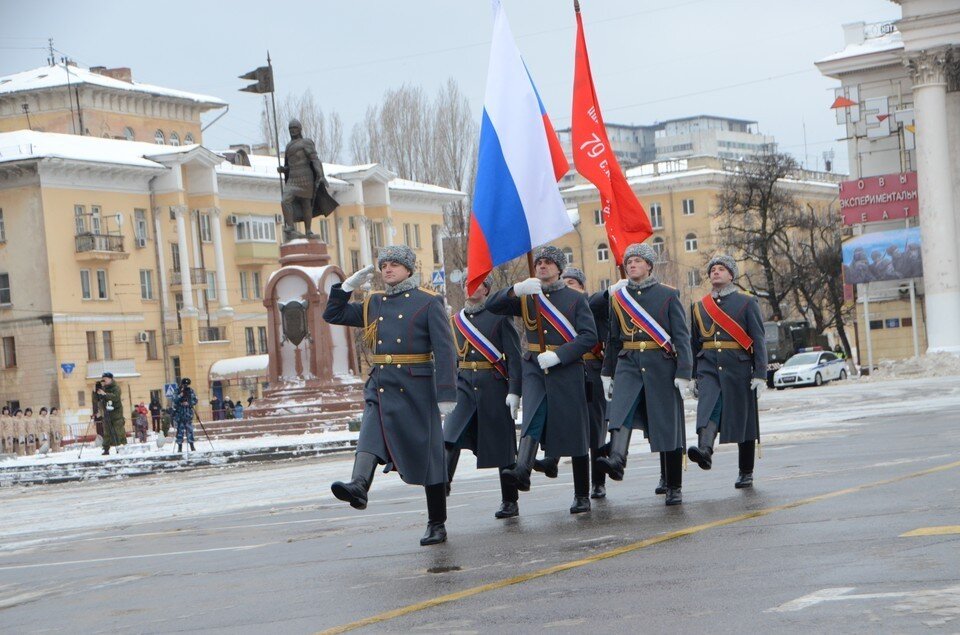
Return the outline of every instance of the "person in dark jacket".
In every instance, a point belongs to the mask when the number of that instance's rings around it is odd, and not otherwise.
[[[152,432],[161,433],[161,425],[162,405],[156,397],[153,397],[150,402],[149,406],[149,410],[152,421]]]
[[[449,414],[456,405],[456,356],[448,318],[441,296],[418,287],[413,274],[417,264],[414,252],[404,244],[380,249],[377,265],[386,288],[384,292],[372,292],[361,302],[349,303],[351,293],[372,278],[373,265],[357,271],[342,283],[333,285],[323,317],[328,323],[362,328],[365,342],[372,350],[372,365],[364,390],[365,403],[351,481],[331,484],[333,495],[357,509],[365,509],[374,472],[378,464],[385,464],[388,472],[395,469],[405,483],[425,486],[429,525],[419,544],[430,545],[446,541],[446,472],[441,417]]]
[[[98,400],[98,408],[103,418],[103,455],[108,455],[110,447],[126,445],[126,434],[122,400],[122,393],[111,372],[104,372],[98,387],[95,392]]]
[[[516,461],[516,434],[515,419],[520,405],[521,377],[519,337],[510,317],[492,314],[484,308],[490,289],[490,282],[484,281],[466,301],[464,309],[450,318],[458,357],[457,406],[444,420],[444,435],[449,482],[453,480],[461,449],[470,449],[477,456],[477,468],[499,468],[502,501],[495,518],[508,518],[519,515],[518,493],[515,483],[503,475],[503,470],[513,467]]]
[[[199,401],[195,392],[191,387],[191,380],[185,377],[181,379],[179,392],[174,401],[174,411],[173,420],[176,427],[176,435],[177,451],[181,453],[185,436],[191,451],[195,451],[194,438],[194,408]]]
[[[694,394],[698,396],[697,421],[698,445],[688,448],[687,456],[705,470],[711,469],[714,442],[719,434],[720,443],[737,443],[739,447],[739,475],[734,487],[739,489],[752,487],[756,443],[759,439],[758,397],[766,387],[767,358],[762,317],[757,298],[739,291],[733,283],[738,274],[736,263],[731,256],[717,255],[708,262],[707,271],[712,287],[711,292],[692,307],[691,347],[694,355]]]
[[[539,445],[543,446],[546,457],[572,457],[575,497],[569,513],[590,512],[589,447],[589,417],[587,408],[583,356],[592,350],[598,341],[593,316],[583,294],[568,287],[559,276],[566,265],[566,257],[558,247],[546,246],[538,250],[535,259],[536,277],[526,279],[494,294],[487,300],[487,309],[493,313],[522,317],[529,349],[523,354],[523,374],[522,385],[523,423],[516,467],[503,473],[515,481],[520,491],[529,491],[531,473]],[[542,333],[545,350],[540,352],[539,337]]]

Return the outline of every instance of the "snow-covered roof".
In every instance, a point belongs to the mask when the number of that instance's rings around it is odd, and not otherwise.
[[[817,65],[826,63],[879,53],[901,50],[904,46],[901,35],[899,31],[895,31],[876,37],[866,38],[863,42],[856,44],[849,44],[843,50],[828,56],[816,62]]]
[[[210,368],[209,377],[210,381],[229,379],[240,377],[258,377],[266,375],[269,362],[269,355],[264,354],[250,356],[222,359],[213,363]]]
[[[464,197],[465,193],[456,190],[434,185],[398,178],[394,178],[389,183],[389,188],[392,190],[406,191],[460,197]]]
[[[155,168],[163,167],[161,164],[145,157],[188,152],[198,147],[196,144],[184,146],[168,146],[149,143],[65,134],[21,130],[10,132],[0,133],[0,163],[26,159],[57,158]]]
[[[226,106],[226,102],[216,97],[152,85],[134,81],[127,82],[80,67],[59,64],[52,66],[45,66],[6,76],[0,77],[0,96],[21,92],[38,90],[58,87],[70,85],[87,84],[107,89],[142,93],[169,98],[189,101],[215,108]]]

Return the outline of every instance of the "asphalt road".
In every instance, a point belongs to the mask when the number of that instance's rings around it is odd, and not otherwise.
[[[906,401],[883,415],[822,428],[812,426],[771,436],[757,465],[754,490],[735,490],[736,446],[721,446],[708,473],[691,464],[684,474],[684,505],[667,509],[654,493],[659,464],[641,442],[634,443],[625,481],[608,486],[609,496],[586,515],[568,514],[572,494],[569,463],[561,464],[561,477],[553,482],[535,474],[533,491],[521,496],[521,518],[501,521],[492,518],[500,496],[494,472],[475,472],[466,452],[449,503],[448,544],[423,549],[417,543],[426,523],[422,490],[378,475],[367,511],[357,512],[329,496],[328,481],[349,476],[349,460],[307,458],[294,464],[232,467],[224,471],[134,479],[119,493],[115,482],[24,488],[11,509],[38,509],[36,527],[0,543],[0,631],[12,633],[108,632],[309,633],[369,621],[360,632],[582,632],[587,629],[605,632],[958,632],[960,621],[960,416],[954,408],[920,412]],[[224,502],[247,490],[253,499],[244,505],[220,504],[197,493],[212,490]],[[183,511],[175,517],[147,514],[150,506],[179,506]],[[76,519],[101,517],[97,527]]]

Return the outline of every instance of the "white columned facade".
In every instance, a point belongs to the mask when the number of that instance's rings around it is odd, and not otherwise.
[[[154,242],[157,254],[158,269],[159,267],[158,276],[161,296],[165,303],[169,297],[168,294],[169,290],[165,261],[166,254],[164,252],[165,244],[162,237],[161,224],[160,219],[161,209],[166,209],[157,207],[153,211],[154,235]]]
[[[190,232],[192,237],[193,249],[193,260],[200,268],[203,261],[201,257],[202,242],[201,233],[201,212],[198,208],[191,212],[191,225]],[[198,311],[204,314],[206,313],[206,305],[204,301],[204,289],[199,286],[196,290],[196,304]],[[202,281],[205,285],[206,280]],[[206,273],[204,269],[204,278]]]
[[[373,263],[370,244],[368,225],[370,221],[366,216],[359,216],[357,217],[361,255],[362,267]]]
[[[918,181],[919,213],[922,241],[928,352],[951,352],[960,354],[960,252],[957,244],[958,222],[954,212],[953,182],[948,141],[948,125],[946,95],[947,85],[947,68],[951,61],[950,48],[937,49],[905,55],[905,61],[912,75],[916,130],[916,157]]]
[[[178,234],[178,245],[181,285],[181,293],[183,297],[183,307],[180,313],[185,316],[196,316],[197,312],[192,295],[193,290],[190,275],[190,265],[186,238],[187,232],[186,223],[184,217],[188,210],[186,206],[180,205],[174,207],[176,223]]]
[[[215,255],[217,295],[220,307],[219,312],[222,313],[233,311],[229,300],[226,279],[226,272],[224,264],[221,229],[221,212],[220,208],[216,207],[211,209],[211,229]]]

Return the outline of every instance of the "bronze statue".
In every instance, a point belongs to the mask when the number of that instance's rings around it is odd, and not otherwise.
[[[282,205],[284,220],[284,243],[296,238],[312,238],[316,236],[311,229],[312,218],[319,215],[327,216],[339,205],[327,190],[327,181],[313,141],[303,137],[301,123],[296,119],[292,119],[288,125],[291,139],[285,150],[284,166],[276,168],[285,177],[286,187],[283,192]],[[304,222],[305,234],[298,232],[294,224],[299,221]]]

